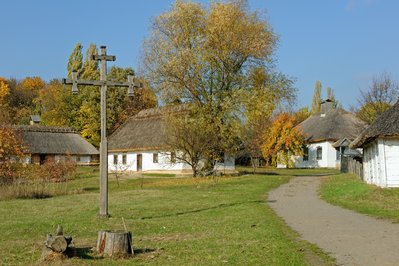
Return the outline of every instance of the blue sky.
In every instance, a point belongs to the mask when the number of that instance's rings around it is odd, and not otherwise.
[[[345,108],[356,105],[359,89],[368,87],[373,76],[385,71],[399,82],[399,36],[398,32],[399,20],[399,1],[393,0],[248,0],[251,10],[259,9],[263,11],[280,39],[279,47],[276,53],[277,66],[280,71],[295,78],[298,91],[298,107],[310,104],[315,81],[320,80],[325,88],[330,86]],[[138,68],[143,40],[148,33],[152,18],[169,9],[174,1],[164,0],[131,1],[125,0],[100,1],[88,0],[42,0],[30,1],[14,0],[3,2],[0,18],[1,33],[0,50],[0,76],[19,78],[30,76],[40,76],[46,80],[65,77],[68,57],[77,42],[81,42],[85,48],[91,43],[107,45],[109,53],[117,56],[116,66]]]

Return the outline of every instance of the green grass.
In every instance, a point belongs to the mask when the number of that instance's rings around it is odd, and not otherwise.
[[[42,245],[47,233],[53,233],[59,223],[63,225],[65,233],[73,237],[81,256],[70,259],[71,265],[198,265],[295,265],[326,264],[334,262],[316,247],[299,239],[297,234],[287,227],[274,213],[266,202],[268,191],[288,181],[290,177],[276,170],[275,175],[247,175],[239,177],[221,177],[216,184],[213,179],[201,178],[173,178],[121,179],[118,186],[114,177],[110,174],[109,189],[109,208],[111,216],[109,219],[98,218],[98,171],[89,167],[79,171],[78,178],[67,183],[68,189],[79,189],[84,193],[67,195],[44,199],[23,199],[0,201],[0,229],[0,264],[9,265],[27,265],[36,264],[40,257]],[[133,243],[137,254],[129,260],[115,260],[98,258],[88,250],[95,245],[98,231],[102,229],[119,230],[123,229],[122,217],[124,217],[128,228],[133,234]]]
[[[380,218],[386,218],[398,223],[399,221],[399,189],[383,189],[373,185],[369,185],[359,179],[359,178],[352,174],[341,174],[339,175],[331,176],[324,180],[321,187],[320,192],[322,198],[331,203],[345,208],[354,210],[361,213]]]

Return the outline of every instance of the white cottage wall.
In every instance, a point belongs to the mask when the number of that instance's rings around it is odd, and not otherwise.
[[[340,166],[340,161],[336,159],[336,149],[332,146],[332,142],[324,141],[326,142],[313,143],[307,144],[308,150],[308,160],[306,161],[303,160],[303,157],[298,157],[295,163],[296,167],[301,168],[314,168],[321,167],[336,168]],[[318,160],[317,157],[317,148],[321,146],[322,152],[322,158]]]
[[[109,153],[108,158],[108,165],[109,171],[137,171],[137,155],[141,154],[142,162],[142,171],[174,171],[191,170],[191,168],[188,164],[180,162],[172,163],[171,160],[170,155],[164,152],[154,151],[147,151],[143,152],[138,152],[116,153]],[[126,164],[123,164],[122,161],[123,154],[126,154]],[[158,155],[158,162],[154,162],[154,153]],[[118,156],[117,157],[117,164],[114,163],[114,155]]]
[[[142,171],[191,171],[192,169],[190,165],[183,162],[179,162],[171,163],[171,156],[169,153],[156,151],[146,151],[144,152],[113,153],[109,153],[108,158],[108,168],[110,172],[117,171],[137,171],[137,155],[140,154],[142,155]],[[215,169],[222,172],[235,170],[235,158],[232,156],[225,155],[225,162],[216,164]],[[158,154],[158,162],[154,162],[154,154]],[[123,164],[123,154],[126,154],[126,164]],[[117,157],[117,164],[114,163],[114,155],[118,156]]]
[[[391,139],[380,140],[384,145],[385,159],[385,163],[386,177],[387,175],[386,182],[386,186],[389,187],[399,187],[399,140]]]

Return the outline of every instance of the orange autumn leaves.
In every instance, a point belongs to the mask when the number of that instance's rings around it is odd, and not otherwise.
[[[0,127],[0,184],[9,182],[18,175],[16,168],[18,165],[14,163],[23,157],[23,147],[19,137],[15,131],[10,128],[4,127]]]
[[[273,166],[277,163],[285,164],[288,167],[292,166],[293,162],[291,159],[292,156],[302,156],[302,148],[304,141],[304,139],[300,131],[295,127],[296,123],[296,119],[295,116],[287,113],[280,113],[274,120],[269,128],[265,132],[263,136],[264,143],[261,146],[262,153],[264,157],[272,161]]]

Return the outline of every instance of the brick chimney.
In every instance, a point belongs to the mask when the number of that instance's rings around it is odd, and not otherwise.
[[[332,100],[328,99],[325,99],[327,100],[321,102],[321,116],[324,116],[332,110],[333,110],[333,104]]]

